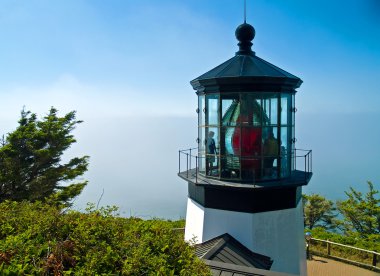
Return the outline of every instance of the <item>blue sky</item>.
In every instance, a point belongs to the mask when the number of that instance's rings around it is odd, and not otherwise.
[[[79,118],[86,122],[77,129],[78,142],[68,155],[85,154],[92,156],[89,174],[90,184],[79,202],[96,201],[104,186],[113,191],[124,187],[125,191],[136,191],[132,198],[139,197],[139,188],[153,179],[135,178],[132,183],[118,171],[110,173],[111,165],[102,164],[106,156],[116,164],[140,164],[127,174],[141,173],[146,165],[144,147],[139,152],[129,145],[139,131],[143,133],[142,144],[149,144],[154,139],[161,141],[149,152],[149,158],[160,159],[162,154],[176,150],[167,140],[176,141],[174,146],[187,147],[195,141],[196,125],[195,121],[196,96],[188,82],[233,56],[237,49],[234,31],[243,20],[243,1],[223,0],[213,1],[135,0],[123,1],[111,0],[23,1],[1,0],[0,5],[0,108],[0,133],[7,133],[13,129],[23,106],[41,115],[45,114],[51,105],[64,112],[77,109]],[[342,181],[361,181],[367,177],[380,182],[374,153],[380,153],[378,141],[380,131],[377,120],[380,116],[380,5],[378,0],[318,1],[247,0],[247,21],[257,29],[253,49],[257,55],[301,78],[304,82],[297,95],[298,144],[315,150],[316,165],[322,164],[312,187],[321,187],[330,178],[334,170],[324,175],[322,168],[329,168],[335,164],[326,165],[325,159],[332,159],[320,153],[336,156],[332,160],[350,160],[351,154],[362,154],[363,169],[356,172],[357,180],[346,176],[347,167],[336,168]],[[166,164],[174,167],[173,179],[159,185],[170,191],[174,181],[179,182],[177,206],[168,205],[168,209],[183,208],[186,194],[186,185],[175,178],[176,163],[168,156]],[[123,206],[123,199],[113,200],[116,195],[106,191],[104,202],[122,205],[125,210],[135,207]],[[158,118],[174,118],[175,123],[162,123],[155,133],[149,130]],[[151,207],[136,207],[137,211],[154,215],[175,216],[175,213],[154,213]],[[368,150],[368,156],[353,145],[353,136],[361,146]],[[322,141],[336,141],[328,151]],[[116,149],[121,153],[119,159],[108,154]],[[160,161],[155,167],[158,172],[165,169]],[[341,144],[347,144],[346,148],[333,152]],[[350,125],[347,118],[354,118],[355,125]],[[168,170],[161,178],[169,177],[172,171]],[[324,189],[308,188],[312,192],[320,192]],[[359,177],[361,171],[368,175]],[[349,135],[352,127],[355,135]],[[177,118],[184,118],[183,124]],[[119,184],[105,184],[105,181]],[[163,203],[157,198],[158,205]],[[141,181],[141,186],[134,183]]]

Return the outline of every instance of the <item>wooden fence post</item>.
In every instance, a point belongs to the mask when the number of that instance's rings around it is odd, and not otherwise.
[[[378,254],[374,253],[373,254],[372,266],[376,266],[377,264],[377,255]]]
[[[323,249],[323,243],[326,243],[325,248],[327,252],[327,256],[335,256],[339,257],[339,255],[340,250],[337,251],[339,252],[331,252],[332,248],[331,248],[334,244],[334,249],[338,248],[339,250],[341,247],[346,248],[357,250],[360,252],[365,252],[369,259],[372,253],[372,267],[380,268],[380,266],[377,266],[378,262],[380,262],[380,253],[375,251],[367,250],[348,245],[341,244],[327,240],[324,240],[315,238],[311,238],[311,241],[318,241],[322,243],[322,247]],[[369,265],[368,261],[364,263],[364,260],[360,261],[359,262],[359,263],[367,265]],[[320,253],[326,254],[325,253],[325,251],[322,249]],[[351,260],[346,258],[344,258],[349,261]],[[338,254],[338,255],[334,255],[334,254]]]
[[[329,240],[327,240],[327,255],[330,256],[331,254],[331,243],[330,245]]]

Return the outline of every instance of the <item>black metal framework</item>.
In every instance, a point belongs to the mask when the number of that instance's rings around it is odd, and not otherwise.
[[[278,93],[264,92],[250,92],[198,94],[198,143],[199,173],[205,177],[223,180],[242,182],[253,182],[286,178],[290,176],[291,171],[294,170],[294,164],[292,160],[294,148],[295,116],[295,102],[294,91]]]

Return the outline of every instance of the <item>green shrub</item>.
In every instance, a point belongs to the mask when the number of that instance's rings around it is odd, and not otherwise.
[[[156,219],[146,221],[136,218],[122,218],[117,215],[117,207],[108,207],[97,210],[91,204],[85,213],[69,210],[65,210],[39,202],[32,203],[7,201],[0,204],[0,275],[7,275],[140,275],[210,275],[207,267],[195,256],[193,248],[183,241],[183,234],[172,229],[184,226],[182,221],[173,222]]]

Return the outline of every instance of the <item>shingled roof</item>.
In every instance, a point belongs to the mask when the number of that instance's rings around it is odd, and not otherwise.
[[[262,269],[269,270],[273,262],[270,257],[265,256],[251,251],[230,235],[226,233],[196,246],[196,253],[198,257],[202,259],[237,265]]]
[[[253,252],[243,245],[229,234],[224,234],[204,242],[201,244],[196,245],[196,255],[200,258],[209,266],[213,276],[223,276],[227,275],[232,276],[296,276],[292,274],[282,273],[269,270],[273,262],[270,257]]]
[[[271,271],[249,267],[236,265],[223,263],[217,261],[203,260],[209,267],[213,276],[297,276],[293,274],[291,274],[272,271]]]

